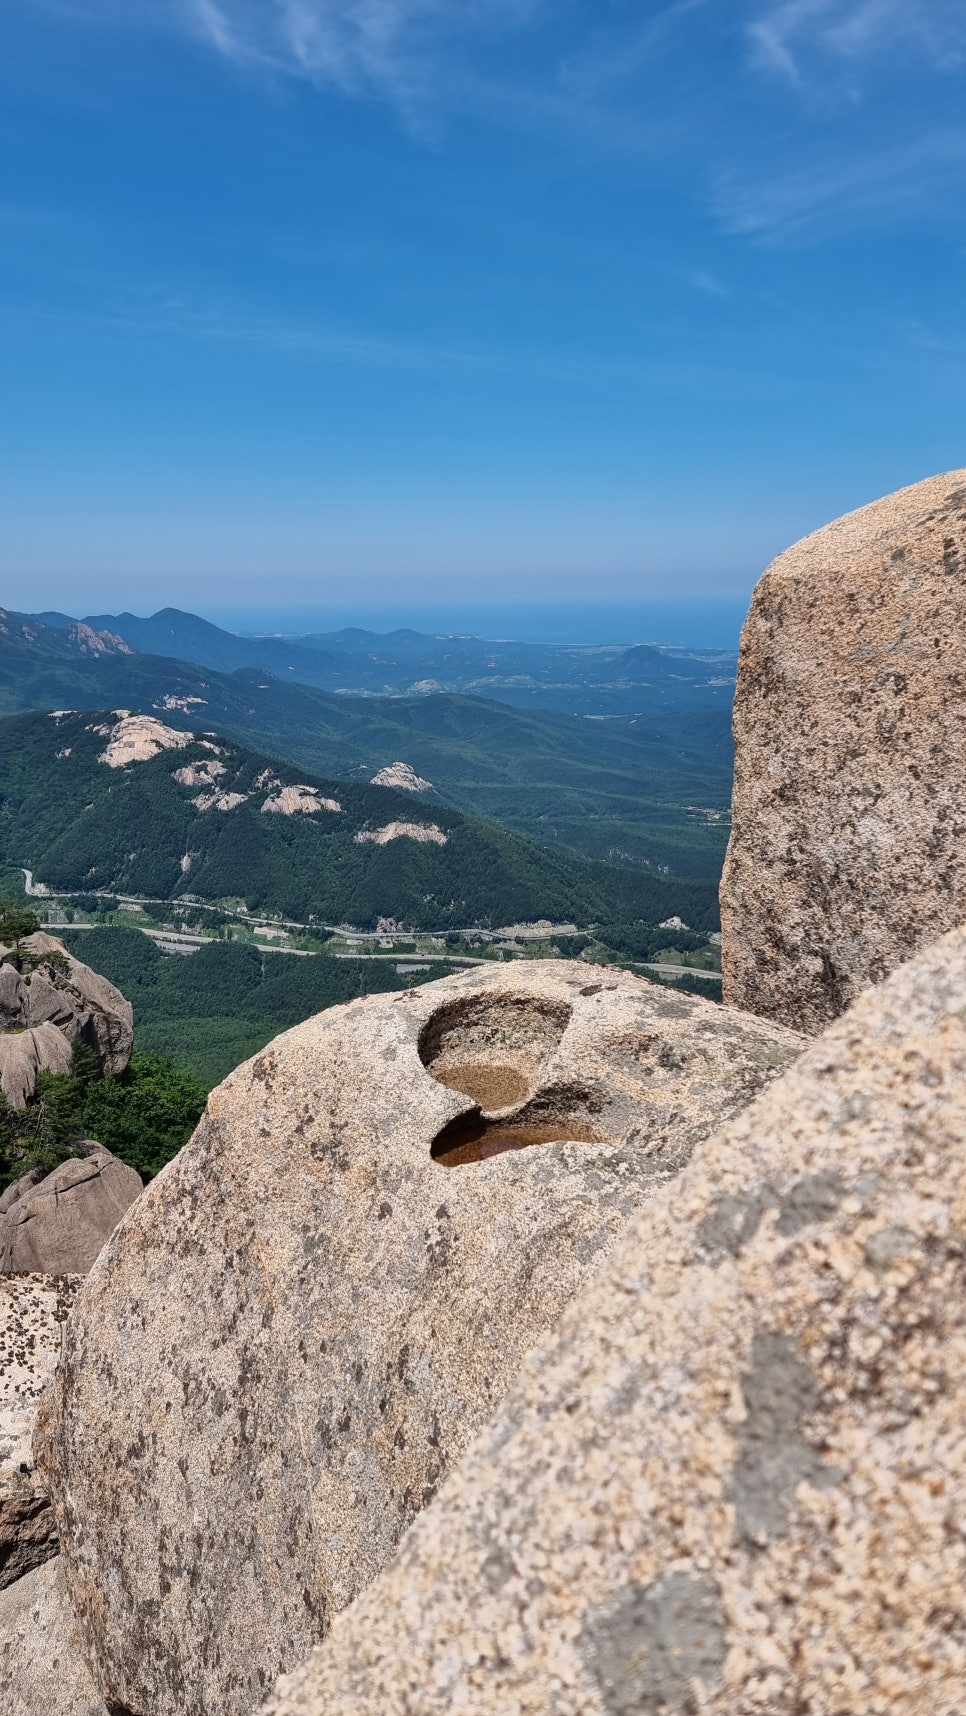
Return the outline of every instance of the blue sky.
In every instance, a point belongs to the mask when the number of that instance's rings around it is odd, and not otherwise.
[[[966,8],[960,0],[692,0],[663,6],[586,0],[5,0],[0,19],[0,496],[5,604],[16,608],[149,609],[170,602],[219,615],[429,610],[741,601],[769,556],[811,527],[906,482],[966,463]]]

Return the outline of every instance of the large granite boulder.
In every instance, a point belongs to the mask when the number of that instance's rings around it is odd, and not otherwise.
[[[79,1277],[32,1276],[0,1277],[0,1590],[57,1554],[57,1532],[46,1486],[38,1477],[33,1460],[32,1438],[40,1397],[52,1376],[62,1345],[64,1325],[81,1282]]]
[[[140,1196],[99,1258],[76,1304],[40,1447],[54,1490],[70,1591],[105,1698],[138,1716],[237,1716],[260,1703],[280,1669],[295,1665],[340,1611],[391,1557],[400,1536],[505,1392],[523,1357],[597,1268],[631,1213],[685,1164],[696,1141],[741,1107],[801,1051],[799,1036],[619,973],[558,961],[469,972],[416,991],[364,1000],[328,1012],[282,1036],[216,1090],[193,1140]]]
[[[0,1706],[5,1716],[109,1716],[81,1653],[78,1631],[67,1594],[62,1566],[59,1557],[0,1593]]]
[[[35,1092],[37,1075],[44,1072],[70,1075],[73,1065],[73,1053],[70,1040],[52,1024],[44,1023],[33,1029],[14,1029],[0,1036],[0,1093],[11,1107],[22,1109]]]
[[[0,1090],[11,1105],[22,1108],[34,1093],[37,1071],[70,1072],[72,1045],[80,1040],[97,1053],[104,1073],[116,1076],[128,1066],[133,1044],[133,1008],[112,983],[69,954],[61,941],[41,931],[23,939],[19,951],[0,946]]]
[[[757,1102],[699,1152],[671,1189],[646,1203],[619,1249],[526,1364],[517,1386],[406,1539],[395,1562],[334,1625],[328,1641],[268,1706],[273,1716],[652,1716],[704,1711],[717,1716],[953,1716],[964,1708],[966,1633],[966,931],[957,930],[864,997]]]
[[[734,722],[736,757],[732,834],[721,888],[725,1000],[811,1032],[819,1031],[860,993],[966,915],[966,469],[920,483],[836,521],[780,555],[757,584],[742,637]]]
[[[86,1274],[120,1219],[141,1192],[143,1184],[137,1172],[93,1140],[84,1140],[78,1147],[84,1155],[66,1161],[38,1180],[34,1173],[15,1183],[0,1202],[0,1273],[77,1274]]]

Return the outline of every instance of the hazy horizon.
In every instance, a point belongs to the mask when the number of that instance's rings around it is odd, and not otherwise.
[[[748,603],[697,602],[611,606],[603,604],[530,604],[467,608],[440,605],[427,607],[389,605],[348,607],[219,609],[203,604],[188,608],[169,602],[159,608],[98,609],[87,604],[59,610],[31,610],[42,618],[60,613],[74,620],[103,619],[126,612],[144,620],[167,608],[195,615],[223,629],[243,636],[290,638],[356,628],[382,635],[405,629],[433,636],[474,636],[484,640],[598,646],[649,643],[666,647],[735,650]]]

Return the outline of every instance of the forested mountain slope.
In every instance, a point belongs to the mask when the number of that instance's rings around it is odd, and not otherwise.
[[[125,653],[131,646],[91,630],[81,638],[28,618],[0,613],[0,710],[123,707],[160,714],[171,725],[212,727],[243,743],[325,775],[364,781],[401,759],[432,784],[440,798],[466,811],[496,818],[520,832],[597,857],[638,864],[696,879],[716,881],[723,857],[732,763],[729,713],[724,709],[599,720],[546,711],[518,710],[481,698],[442,694],[409,698],[340,697],[248,668],[228,674],[152,655]],[[101,652],[93,655],[91,641],[101,638]]]
[[[714,887],[682,885],[644,871],[589,862],[547,850],[507,830],[388,788],[315,778],[213,734],[183,731],[153,717],[61,712],[10,717],[0,723],[0,864],[30,867],[36,880],[60,892],[110,890],[166,899],[241,900],[251,909],[298,920],[374,926],[380,917],[418,928],[465,927],[546,918],[559,922],[658,920],[675,910],[699,927],[714,924]]]

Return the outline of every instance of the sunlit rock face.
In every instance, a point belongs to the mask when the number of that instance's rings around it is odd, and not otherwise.
[[[599,1267],[631,1215],[684,1167],[696,1143],[741,1108],[799,1054],[804,1041],[794,1033],[614,971],[551,960],[463,974],[440,983],[331,1010],[280,1037],[215,1091],[193,1140],[139,1197],[102,1254],[75,1307],[39,1453],[54,1490],[69,1591],[102,1692],[112,1705],[149,1716],[239,1716],[260,1704],[281,1669],[295,1666],[345,1605],[390,1561],[400,1537],[510,1386],[524,1356]]]
[[[106,1708],[83,1657],[78,1630],[65,1584],[64,1570],[59,1558],[20,1578],[0,1594],[0,1704],[5,1716],[117,1716]]]
[[[15,1182],[0,1199],[0,1274],[84,1275],[90,1269],[113,1230],[143,1188],[139,1174],[94,1140],[85,1139],[76,1146],[78,1154],[38,1179],[32,1173]]]
[[[734,719],[736,758],[732,833],[721,890],[725,999],[809,1032],[818,1031],[864,990],[966,915],[966,469],[917,484],[836,521],[780,555],[758,583],[743,632]]]
[[[963,1403],[966,1396],[966,931],[957,929],[864,997],[745,1112],[699,1150],[674,1183],[644,1204],[604,1267],[526,1362],[517,1384],[406,1538],[395,1561],[333,1625],[329,1638],[266,1706],[266,1716],[653,1716],[833,1713],[837,1716],[948,1716],[961,1708],[966,1677],[966,1589],[962,1520],[966,1473]]]

